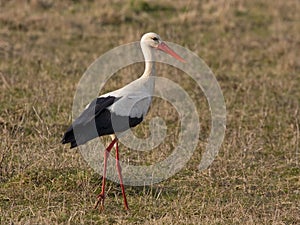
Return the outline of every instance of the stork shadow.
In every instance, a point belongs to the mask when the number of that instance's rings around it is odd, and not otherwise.
[[[179,191],[178,187],[175,187],[168,184],[166,180],[165,182],[157,184],[141,186],[135,186],[125,185],[125,187],[126,195],[135,196],[147,196],[153,198],[165,197],[168,198],[178,196],[179,192]],[[109,196],[120,196],[122,195],[121,188],[120,184],[112,181],[110,180],[106,180],[107,194]],[[93,184],[92,185],[96,187],[98,186],[97,191],[101,191],[102,180],[102,176],[98,174],[93,174],[93,176],[92,180]]]

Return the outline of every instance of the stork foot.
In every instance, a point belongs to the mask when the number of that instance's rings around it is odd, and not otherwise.
[[[99,208],[100,212],[104,210],[104,201],[105,197],[104,194],[100,193],[102,194],[100,194],[97,196],[97,200],[94,206],[94,209],[97,209],[99,205]]]

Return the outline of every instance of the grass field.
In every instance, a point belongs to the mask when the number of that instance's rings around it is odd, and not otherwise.
[[[172,1],[152,1],[90,0],[56,1],[50,0],[0,1],[0,224],[300,224],[300,114],[299,110],[300,96],[300,2],[295,0],[253,1],[240,0]],[[139,187],[126,186],[130,212],[123,211],[121,191],[118,184],[108,181],[107,188],[106,210],[101,213],[93,208],[101,183],[101,176],[92,170],[77,151],[59,144],[63,133],[71,121],[72,104],[77,84],[87,67],[98,57],[113,47],[139,40],[142,34],[149,31],[157,32],[165,40],[176,43],[188,48],[202,58],[214,72],[223,92],[227,109],[227,124],[226,135],[218,156],[209,169],[199,172],[198,167],[210,130],[210,112],[204,95],[191,80],[178,77],[180,72],[165,65],[158,65],[159,75],[173,80],[185,88],[195,101],[198,108],[201,127],[199,144],[192,158],[183,170],[167,180],[151,186]],[[144,124],[135,129],[136,135],[147,136],[149,118],[160,114],[168,126],[168,140],[150,153],[133,153],[121,145],[121,159],[134,163],[152,163],[165,158],[176,144],[178,124],[176,111],[168,104],[158,107],[159,98],[154,103]],[[135,79],[142,73],[143,67],[138,64],[119,72],[105,87],[108,91],[122,86]]]

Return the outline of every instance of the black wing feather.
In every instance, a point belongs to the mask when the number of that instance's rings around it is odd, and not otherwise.
[[[91,121],[101,114],[104,110],[122,97],[117,98],[113,96],[110,96],[106,97],[100,97],[96,99],[93,100],[90,104],[72,124],[67,130],[64,135],[61,142],[64,144],[69,143],[71,143],[71,148],[75,148],[78,144],[82,144],[88,140],[85,140],[84,136],[88,137],[88,134],[84,135],[82,141],[78,140],[77,139],[81,139],[79,138],[77,136],[75,141],[75,137],[73,128],[83,129],[88,130],[89,129],[85,129],[90,123],[91,125]],[[94,136],[96,135],[91,135]]]
[[[143,115],[140,117],[136,117],[120,116],[114,113],[107,109],[107,107],[111,106],[114,102],[119,100],[121,97],[117,98],[112,96],[106,97],[101,97],[94,100],[91,103],[82,113],[72,124],[67,130],[64,135],[62,141],[63,144],[70,143],[72,148],[76,147],[83,144],[99,136],[101,136],[115,133],[116,132],[122,132],[141,123],[143,119]],[[75,139],[74,129],[76,132],[76,137]]]
[[[73,122],[73,126],[80,125],[86,125],[92,121],[96,117],[106,108],[113,104],[116,101],[120,99],[120,97],[118,98],[111,96],[107,96],[109,97],[100,97],[96,99],[93,100],[90,104],[87,109],[85,109],[77,119]]]

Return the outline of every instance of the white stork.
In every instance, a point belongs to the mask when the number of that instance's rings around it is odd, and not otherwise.
[[[97,137],[105,135],[113,135],[113,140],[107,148],[104,154],[104,166],[102,186],[102,192],[97,196],[96,209],[99,204],[102,210],[104,206],[106,169],[107,165],[107,156],[115,144],[116,151],[116,165],[119,176],[124,201],[125,209],[128,210],[128,206],[125,193],[119,160],[118,139],[115,134],[123,132],[137,125],[142,122],[148,111],[153,93],[155,79],[150,77],[155,75],[155,64],[153,51],[160,50],[165,52],[182,62],[186,62],[164,43],[158,34],[151,32],[143,35],[140,42],[145,61],[145,68],[144,72],[140,78],[119,89],[100,96],[87,105],[85,109],[77,119],[72,124],[67,130],[64,135],[62,141],[63,144],[70,143],[70,148],[73,148],[83,144]],[[96,132],[92,132],[95,131],[92,127],[96,127]]]

